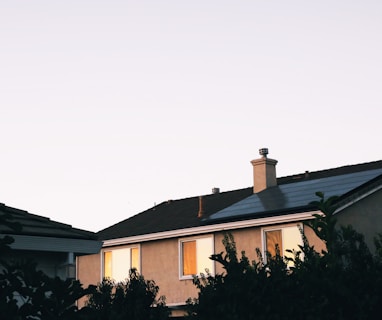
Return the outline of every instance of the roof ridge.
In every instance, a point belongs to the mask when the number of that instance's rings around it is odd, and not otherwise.
[[[308,170],[303,173],[301,173],[279,177],[277,179],[278,184],[282,184],[295,182],[298,180],[307,179],[312,180],[331,176],[335,176],[358,172],[367,171],[382,168],[382,160],[379,160],[370,162],[359,163],[361,164],[346,165],[333,168],[319,170],[313,171],[308,171]]]
[[[155,205],[158,206],[162,204],[168,203],[176,201],[182,201],[190,199],[199,198],[200,196],[205,197],[212,197],[220,194],[224,194],[232,192],[236,192],[243,191],[246,189],[252,189],[252,186],[248,186],[250,187],[244,187],[230,190],[222,191],[219,192],[215,194],[213,193],[209,193],[197,195],[186,197],[175,199],[170,199],[162,202],[158,204]]]

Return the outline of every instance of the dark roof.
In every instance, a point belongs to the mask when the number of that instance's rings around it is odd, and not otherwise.
[[[112,239],[158,232],[201,226],[201,220],[198,216],[199,208],[199,196],[183,199],[166,201],[143,212],[109,227],[98,232],[100,240]],[[202,196],[203,208],[203,216],[206,217],[249,196],[252,192],[252,188],[246,188],[237,190]]]
[[[32,214],[26,211],[6,206],[5,204],[0,203],[0,216],[2,220],[5,218],[11,224],[15,225],[16,228],[12,228],[8,223],[6,224],[2,221],[0,224],[0,234],[7,234],[29,236],[64,238],[89,240],[93,240],[97,239],[97,235],[95,233],[75,228],[69,225],[53,221],[48,218]]]
[[[230,221],[275,215],[292,211],[298,212],[311,207],[310,202],[319,199],[314,195],[318,191],[325,192],[325,195],[347,196],[354,192],[369,181],[377,179],[380,183],[382,172],[382,160],[356,165],[352,165],[331,169],[305,173],[278,178],[278,186],[253,194],[253,187],[203,196],[203,216],[198,218],[200,196],[164,202],[143,212],[98,232],[99,237],[103,240],[148,234],[200,226],[210,223],[219,223],[223,221]]]

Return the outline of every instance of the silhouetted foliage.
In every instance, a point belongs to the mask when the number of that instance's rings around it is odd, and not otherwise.
[[[153,280],[145,280],[143,276],[138,273],[136,269],[131,269],[128,278],[123,282],[116,283],[109,279],[104,279],[90,295],[87,305],[88,308],[95,311],[93,319],[102,320],[117,320],[121,319],[138,320],[161,320],[168,319],[169,311],[165,304],[165,298],[162,296],[156,299],[159,289]]]
[[[69,279],[63,280],[57,277],[53,278],[46,276],[43,272],[36,269],[36,264],[29,261],[22,262],[4,263],[3,269],[0,273],[0,315],[6,315],[6,319],[39,319],[44,320],[65,319],[82,319],[86,315],[87,309],[79,310],[75,304],[78,299],[88,294],[91,288],[83,289],[79,281]]]
[[[20,231],[22,226],[18,223],[13,221],[13,219],[11,215],[7,213],[0,213],[0,225],[6,226],[9,228],[10,232],[11,230],[16,231]],[[9,254],[10,249],[10,245],[14,242],[14,240],[11,236],[7,235],[0,237],[0,262],[4,260],[3,259],[8,252]]]
[[[308,224],[326,245],[326,249],[319,253],[310,244],[301,229],[303,245],[299,246],[299,251],[288,251],[293,254],[290,258],[283,258],[276,246],[276,256],[267,255],[265,260],[261,255],[261,251],[257,249],[257,261],[250,262],[243,252],[238,256],[234,239],[231,234],[225,234],[223,242],[226,252],[212,255],[211,259],[221,264],[225,271],[220,274],[213,275],[209,274],[194,278],[194,283],[199,290],[198,299],[188,299],[189,317],[197,320],[232,319],[248,320],[257,319],[372,319],[381,319],[382,312],[382,234],[378,235],[375,241],[377,250],[374,256],[364,242],[363,236],[350,227],[337,227],[334,214],[336,197],[325,200],[323,193],[316,193],[320,200],[315,203],[324,215],[318,215]]]
[[[136,270],[132,269],[126,282],[118,283],[105,279],[98,287],[92,286],[84,289],[79,281],[70,279],[63,280],[57,277],[51,278],[37,269],[36,263],[29,261],[8,261],[7,257],[11,250],[10,245],[15,240],[9,236],[0,237],[0,296],[0,318],[8,320],[19,320],[23,319],[38,320],[95,320],[99,319],[160,320],[168,319],[169,313],[163,296],[156,299],[159,289],[152,280],[146,281]],[[0,223],[8,226],[11,230],[20,231],[20,226],[12,222],[10,215],[0,215]],[[89,297],[88,305],[80,309],[76,305],[77,300],[85,296]]]
[[[51,278],[38,269],[36,263],[30,260],[20,261],[10,261],[9,257],[12,250],[10,246],[14,241],[12,237],[7,235],[0,238],[0,318],[10,320],[28,319],[39,320],[59,320],[93,319],[91,318],[88,308],[78,309],[76,303],[78,299],[89,294],[92,289],[91,286],[86,289],[82,288],[81,282],[70,279],[63,280],[57,277]],[[0,223],[8,227],[11,233],[13,231],[17,232],[21,231],[21,225],[12,221],[12,217],[6,213],[0,216]]]

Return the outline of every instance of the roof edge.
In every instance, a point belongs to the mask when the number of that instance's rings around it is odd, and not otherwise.
[[[382,175],[380,175],[372,180],[350,192],[350,193],[346,194],[339,198],[335,205],[337,206],[337,208],[334,214],[338,213],[348,207],[361,200],[378,191],[382,189],[382,186],[381,181]]]
[[[350,173],[366,171],[382,168],[382,160],[377,160],[375,161],[367,162],[356,164],[347,165],[326,169],[311,171],[307,171],[300,173],[279,177],[277,179],[278,184],[282,184],[293,183],[297,181],[306,179],[311,180],[322,178],[322,177],[343,175]]]
[[[108,247],[134,243],[138,243],[179,237],[183,237],[208,233],[221,231],[239,229],[258,226],[306,220],[312,219],[314,214],[319,214],[320,211],[315,210],[313,211],[284,215],[238,221],[195,227],[184,229],[180,229],[141,235],[128,237],[103,240],[103,247]]]
[[[14,239],[14,243],[10,244],[11,249],[18,250],[40,251],[57,252],[72,252],[80,254],[94,254],[99,252],[102,246],[102,241],[97,240],[75,239],[61,238],[47,237],[35,236],[19,235],[7,234]]]

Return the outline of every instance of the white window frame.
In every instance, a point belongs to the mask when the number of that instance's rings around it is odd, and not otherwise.
[[[105,275],[105,253],[107,252],[111,252],[119,250],[128,249],[130,249],[130,257],[129,266],[127,269],[127,273],[125,279],[116,279],[110,278],[113,280],[117,282],[122,281],[128,278],[129,276],[129,272],[132,266],[131,253],[131,249],[138,249],[138,266],[137,271],[140,272],[141,268],[141,248],[140,244],[135,244],[137,245],[131,245],[115,247],[108,247],[101,250],[101,281],[104,279]]]
[[[299,230],[302,229],[304,232],[304,228],[302,223],[293,223],[295,224],[278,225],[267,227],[263,227],[261,230],[262,249],[263,259],[266,264],[267,262],[267,258],[266,253],[267,249],[266,238],[266,232],[273,231],[281,230],[282,232],[282,240],[284,243],[284,235],[283,233],[284,229],[288,228],[295,227]],[[281,256],[289,255],[287,256],[291,258],[291,254],[289,253],[284,254],[286,249],[298,249],[296,245],[296,248],[286,248],[282,242],[283,251],[281,254]],[[299,245],[303,245],[303,240],[301,235],[301,241],[297,244]]]
[[[194,276],[200,276],[200,273],[206,274],[206,273],[205,269],[201,270],[197,270],[197,274],[195,275],[183,275],[183,246],[182,246],[184,242],[196,241],[201,240],[210,239],[211,243],[211,251],[213,251],[209,253],[208,257],[203,257],[203,259],[205,258],[209,260],[210,266],[208,270],[211,275],[215,275],[215,263],[213,260],[209,259],[210,256],[215,253],[215,241],[213,233],[208,235],[204,235],[202,236],[192,237],[182,238],[178,239],[178,257],[179,275],[179,279],[182,280],[186,280],[193,279]],[[198,249],[196,252],[196,259],[198,259]]]

